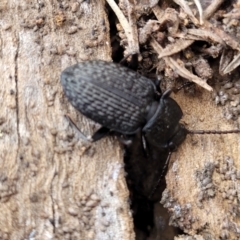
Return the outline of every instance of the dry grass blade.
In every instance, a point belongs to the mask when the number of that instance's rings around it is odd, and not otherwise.
[[[164,59],[167,65],[175,71],[182,77],[194,82],[200,86],[204,88],[209,91],[212,91],[212,87],[207,84],[204,80],[198,77],[190,72],[185,68],[184,67],[179,65],[177,61],[170,57],[164,57]],[[163,49],[162,48],[158,42],[153,38],[152,39],[150,42],[150,44],[157,53],[160,54]]]
[[[223,74],[226,74],[231,72],[235,69],[240,65],[240,54],[239,52],[229,64],[223,71]]]
[[[199,12],[200,25],[204,24],[203,23],[203,10],[201,4],[199,0],[194,0],[195,4],[196,5]]]
[[[228,34],[221,29],[214,26],[210,23],[209,22],[206,24],[206,28],[207,26],[209,30],[210,29],[221,38],[222,38],[223,41],[229,46],[233,49],[236,50],[240,51],[240,45],[238,41],[233,38]]]
[[[181,39],[177,39],[173,44],[169,44],[168,46],[163,49],[162,50],[159,54],[158,57],[159,59],[167,56],[170,56],[179,52],[185,49],[191,45],[194,41],[193,40]]]
[[[139,53],[138,37],[137,33],[136,22],[132,19],[131,15],[132,17],[133,8],[128,8],[129,10],[129,16],[130,20],[129,23],[127,19],[124,15],[114,0],[106,0],[116,15],[119,21],[123,28],[127,38],[128,42],[128,47],[127,54],[132,54]],[[130,2],[129,5],[130,7]]]
[[[218,35],[214,33],[208,29],[188,29],[187,33],[198,37],[199,40],[204,40],[208,42],[210,41],[216,43],[220,43],[221,45],[225,45],[225,44],[221,37]]]
[[[224,1],[225,0],[213,0],[209,6],[205,9],[203,15],[203,19],[206,20],[210,18],[216,11],[219,7]]]
[[[177,64],[179,63],[172,58],[169,58],[169,62],[170,62],[169,66],[174,70],[182,77],[194,82],[200,86],[206,89],[206,90],[211,91],[213,90],[212,87],[207,84],[204,80],[193,74],[184,67],[179,64]]]
[[[219,73],[222,75],[224,75],[224,71],[228,65],[229,65],[233,58],[234,54],[233,50],[229,51],[231,50],[223,49],[220,60],[219,65]]]
[[[195,17],[192,11],[185,1],[186,0],[172,0],[181,7],[187,14],[195,25],[199,25],[199,22]]]

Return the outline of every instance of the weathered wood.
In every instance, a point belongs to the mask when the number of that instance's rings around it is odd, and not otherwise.
[[[167,191],[165,191],[165,204],[169,204],[167,209],[171,212],[172,218],[172,222],[181,227],[184,231],[197,239],[229,239],[235,239],[239,238],[239,199],[240,173],[238,169],[240,168],[240,161],[239,157],[240,151],[240,134],[229,134],[227,135],[189,135],[186,140],[172,156],[167,176]],[[182,93],[175,96],[184,113],[183,123],[190,129],[213,129],[224,130],[237,129],[239,122],[226,120],[223,115],[225,108],[215,105],[211,98],[211,94],[205,91],[201,91],[199,95],[195,97],[188,97]],[[188,239],[187,236],[183,237],[175,239]]]
[[[108,22],[104,8],[105,1],[62,2],[57,0],[49,1],[17,1],[9,0],[0,3],[0,58],[1,80],[0,95],[1,99],[0,122],[1,135],[0,140],[0,239],[127,239],[134,239],[134,234],[128,200],[128,193],[124,176],[122,149],[114,138],[107,138],[91,145],[83,142],[78,134],[63,115],[68,113],[87,136],[96,128],[96,124],[81,116],[67,101],[60,86],[59,75],[64,68],[79,61],[90,59],[101,59],[110,60],[111,53]]]

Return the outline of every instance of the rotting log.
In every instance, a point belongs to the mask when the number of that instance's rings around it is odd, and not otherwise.
[[[1,131],[0,158],[0,239],[7,239],[128,239],[134,239],[133,226],[128,200],[128,193],[124,176],[122,149],[116,139],[109,137],[91,145],[82,141],[78,134],[65,118],[64,114],[69,114],[85,135],[91,135],[96,128],[96,124],[80,115],[69,103],[63,94],[59,78],[61,71],[66,67],[79,61],[90,59],[98,59],[111,60],[111,51],[108,20],[104,9],[105,1],[62,2],[57,0],[49,1],[16,1],[10,0],[0,2],[0,43],[1,95],[0,127]]]
[[[172,156],[168,171],[166,178],[167,186],[162,200],[169,210],[171,217],[171,221],[173,225],[181,227],[187,235],[174,238],[179,240],[188,239],[189,235],[197,239],[239,239],[240,224],[239,220],[240,166],[240,160],[239,156],[240,152],[240,134],[228,134],[226,135],[188,135],[185,141]],[[197,96],[192,97],[181,94],[176,95],[175,98],[181,106],[184,113],[183,121],[187,128],[191,129],[220,130],[238,129],[239,121],[227,120],[223,117],[226,109],[218,106],[212,101],[211,93],[204,91],[200,91]]]
[[[108,23],[104,9],[105,1],[91,1],[63,3],[56,1],[37,2],[4,0],[0,4],[0,39],[1,97],[2,101],[0,118],[1,140],[0,177],[0,239],[36,238],[47,239],[51,238],[66,239],[71,237],[77,239],[134,239],[133,227],[128,201],[128,191],[125,183],[121,149],[116,139],[108,137],[92,145],[83,142],[64,116],[68,113],[86,135],[90,135],[96,128],[96,124],[83,117],[73,109],[63,95],[59,80],[60,72],[66,67],[76,62],[91,59],[101,59],[110,60],[111,54]],[[173,213],[172,222],[197,239],[203,238],[218,239],[234,239],[238,238],[239,214],[238,204],[239,188],[239,135],[233,134],[218,136],[189,136],[172,157],[167,176],[168,189],[165,196],[165,203],[169,203],[169,210]],[[182,94],[175,96],[184,113],[184,122],[189,129],[230,129],[238,127],[238,123],[225,120],[221,109],[212,102],[210,94],[200,89],[202,95],[193,98]],[[186,239],[186,235],[177,238]]]

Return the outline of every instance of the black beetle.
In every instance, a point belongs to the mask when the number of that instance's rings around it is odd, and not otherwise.
[[[103,126],[93,135],[92,140],[95,141],[104,136],[107,132],[112,131],[128,136],[133,135],[140,131],[142,132],[142,136],[146,138],[147,142],[165,150],[172,150],[181,144],[186,137],[187,131],[179,122],[183,114],[181,108],[173,99],[169,97],[171,90],[167,90],[164,94],[160,95],[153,81],[129,69],[118,64],[99,60],[78,63],[65,69],[61,75],[61,81],[65,94],[73,106],[84,115]]]

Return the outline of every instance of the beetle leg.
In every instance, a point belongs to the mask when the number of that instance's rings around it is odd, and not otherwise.
[[[149,155],[149,147],[146,140],[145,136],[141,133],[142,147],[144,151],[145,157],[147,157],[148,159]]]
[[[127,147],[131,146],[133,142],[133,137],[135,136],[131,135],[126,135],[128,136],[124,135],[119,135],[116,133],[117,136],[120,142]]]
[[[162,171],[160,177],[157,182],[153,189],[152,190],[152,191],[149,196],[149,199],[151,199],[159,186],[161,182],[162,181],[165,174],[167,170],[168,164],[171,157],[172,152],[170,152],[169,151],[168,156],[166,160]]]
[[[182,89],[189,86],[194,85],[194,82],[186,81],[188,82],[183,83],[180,87],[174,88],[171,90],[175,93],[177,93]]]
[[[110,131],[111,130],[105,127],[102,127],[96,131],[91,138],[91,141],[94,142],[99,140],[109,134]]]
[[[85,141],[90,141],[90,139],[81,132],[80,129],[79,129],[71,118],[70,116],[66,115],[64,115],[65,117],[70,123],[78,132],[81,138]]]
[[[184,88],[189,86],[194,85],[194,82],[186,81],[188,82],[183,83],[181,86],[176,89],[177,92]]]
[[[169,97],[172,92],[176,93],[180,91],[182,89],[188,86],[194,85],[194,82],[186,81],[188,82],[183,83],[180,87],[176,88],[175,87],[173,88],[168,89],[163,93],[161,98],[164,98],[165,99]]]
[[[71,116],[66,115],[65,116],[67,119],[74,127],[78,132],[81,138],[85,141],[89,141],[94,142],[99,140],[107,135],[110,131],[108,128],[104,127],[102,127],[96,131],[93,135],[94,136],[88,136],[88,137],[83,134],[73,121],[70,117]]]
[[[137,70],[138,64],[138,53],[134,53],[136,54],[129,54],[122,59],[119,63],[120,64],[129,68],[133,70]],[[130,59],[129,63],[128,60],[127,62],[128,58],[130,58]]]
[[[171,89],[172,88],[168,89],[162,94],[161,99],[164,99],[169,98],[169,97],[173,90]]]

